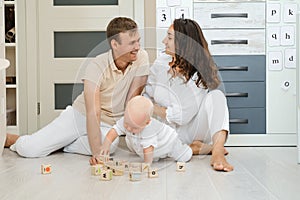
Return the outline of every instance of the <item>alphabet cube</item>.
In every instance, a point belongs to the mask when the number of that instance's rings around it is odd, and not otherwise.
[[[150,178],[154,178],[158,177],[158,170],[156,169],[149,169],[148,173],[148,177]]]
[[[134,171],[141,172],[142,166],[142,164],[140,163],[130,163],[129,168],[130,171]]]
[[[111,169],[114,176],[123,176],[124,174],[124,167],[120,166],[113,166]]]
[[[51,165],[47,164],[49,165],[42,164],[41,167],[41,173],[44,174],[50,174],[52,171]]]
[[[143,172],[148,172],[148,171],[150,167],[150,163],[142,163],[141,170]]]
[[[183,162],[177,162],[177,166],[176,171],[183,172],[186,170],[185,163]]]
[[[130,171],[129,173],[129,177],[130,181],[140,181],[141,179],[141,172],[134,171]]]
[[[112,171],[113,170],[108,169],[110,170],[103,170],[101,173],[100,180],[102,180],[107,181],[112,180],[112,174],[113,176]]]
[[[102,172],[103,165],[99,164],[91,166],[91,174],[93,175],[97,175],[95,176],[101,175],[101,170]]]
[[[97,157],[98,162],[100,162],[100,164],[103,164],[109,161],[110,159],[111,158],[107,155],[99,155],[101,156]]]

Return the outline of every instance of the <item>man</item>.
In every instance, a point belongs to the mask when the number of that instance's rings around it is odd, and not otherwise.
[[[48,154],[63,147],[65,152],[76,153],[91,155],[90,164],[96,164],[96,159],[100,152],[100,147],[104,139],[107,132],[124,113],[126,102],[133,97],[141,93],[146,83],[149,72],[149,62],[147,53],[140,49],[140,36],[135,22],[131,19],[124,17],[117,17],[110,21],[107,27],[107,39],[111,49],[107,52],[100,55],[95,58],[87,65],[82,77],[84,85],[84,92],[76,98],[72,106],[68,106],[58,117],[45,127],[33,134],[19,137],[11,134],[7,134],[7,140],[5,146],[9,147],[20,155],[26,157],[40,157],[50,155]],[[118,144],[117,140],[112,146],[111,152],[114,152]]]

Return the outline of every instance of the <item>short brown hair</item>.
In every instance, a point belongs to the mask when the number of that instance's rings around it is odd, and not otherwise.
[[[106,32],[107,39],[110,45],[112,39],[114,39],[120,43],[121,42],[119,38],[119,33],[129,31],[136,32],[137,30],[137,25],[134,20],[131,19],[126,17],[116,17],[110,21],[107,27]]]

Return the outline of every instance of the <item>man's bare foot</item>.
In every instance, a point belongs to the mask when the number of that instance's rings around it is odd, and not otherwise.
[[[4,147],[8,147],[7,148],[14,144],[17,140],[19,137],[19,135],[11,134],[7,133],[6,138],[5,144]]]
[[[211,145],[206,144],[199,140],[196,140],[191,143],[193,144],[190,144],[190,146],[193,152],[193,155],[204,155],[211,154],[212,152],[213,146]],[[224,155],[227,155],[228,153],[228,152],[224,147]]]
[[[223,171],[228,172],[233,170],[234,169],[233,166],[228,163],[224,155],[225,148],[217,149],[215,148],[212,152],[211,162],[211,166],[216,170],[219,171]]]

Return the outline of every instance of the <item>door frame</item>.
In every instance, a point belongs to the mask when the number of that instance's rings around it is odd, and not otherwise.
[[[23,102],[22,105],[26,111],[24,115],[20,119],[20,124],[25,124],[21,127],[25,127],[18,133],[21,135],[30,134],[41,128],[39,125],[39,116],[37,113],[37,105],[39,101],[39,93],[40,89],[39,84],[39,53],[39,41],[36,39],[39,38],[39,29],[38,25],[39,21],[38,10],[38,4],[39,0],[24,0],[25,3],[22,5],[25,11],[23,15],[25,22],[26,31],[24,32],[26,44],[20,51],[19,55],[23,55],[27,59],[23,59],[24,69],[28,72],[23,75],[26,76],[26,88],[24,88],[26,94],[19,99]],[[133,0],[133,19],[137,22],[140,29],[144,29],[144,0]]]

